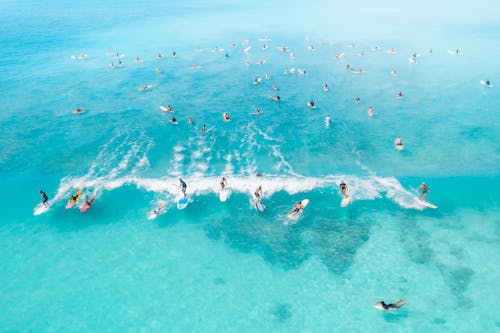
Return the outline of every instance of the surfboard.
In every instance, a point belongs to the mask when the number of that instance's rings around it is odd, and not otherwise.
[[[298,220],[299,217],[303,214],[303,210],[306,208],[309,203],[309,199],[304,199],[300,201],[303,206],[303,208],[299,211],[295,213],[288,213],[287,216],[289,219],[294,220]],[[289,223],[286,224],[294,224],[289,222]]]
[[[493,87],[493,85],[489,84],[487,84],[487,82],[483,80],[482,81],[481,79],[480,84],[488,87]]]
[[[165,212],[166,210],[167,205],[165,202],[161,202],[158,207],[158,208],[155,209],[148,214],[148,220],[152,220],[154,219]]]
[[[348,197],[344,197],[341,201],[340,207],[341,205],[341,207],[345,207],[350,204],[352,198],[350,197],[352,196],[346,196]]]
[[[417,64],[417,62],[416,58],[412,57],[408,58],[408,61],[413,64]]]
[[[87,212],[89,210],[95,199],[96,198],[95,195],[92,195],[87,202],[86,200],[85,202],[81,208],[80,207],[80,212]]]
[[[190,202],[190,198],[189,196],[185,196],[187,197],[180,198],[177,203],[177,208],[180,210],[185,209],[189,203]]]
[[[229,198],[230,194],[231,191],[226,188],[224,190],[220,190],[219,193],[219,198],[221,202],[224,202]]]
[[[71,113],[75,114],[79,114],[84,112],[86,110],[82,108],[77,108],[79,109],[76,109]]]
[[[39,203],[35,208],[33,214],[34,215],[40,215],[46,212],[50,209],[50,203],[49,206],[45,206],[43,203]]]
[[[265,207],[262,203],[261,201],[256,201],[255,205],[257,210],[260,212],[264,212],[265,208]]]
[[[170,110],[166,107],[162,105],[160,105],[160,109],[166,112],[173,112]]]
[[[435,205],[425,201],[418,199],[416,199],[416,202],[421,205],[425,207],[432,208],[432,209],[436,209],[439,208]]]

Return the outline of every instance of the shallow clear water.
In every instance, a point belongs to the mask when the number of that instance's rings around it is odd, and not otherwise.
[[[421,8],[392,8],[389,3],[332,5],[322,1],[308,7],[304,4],[249,5],[151,2],[146,5],[107,2],[78,6],[55,1],[43,7],[34,2],[5,2],[0,5],[0,86],[4,92],[0,106],[0,164],[3,211],[0,233],[1,331],[44,331],[308,331],[497,331],[500,326],[498,305],[500,216],[498,82],[499,28],[490,8],[481,3],[452,10],[437,21],[423,13],[424,7],[440,14],[440,4],[423,3]],[[64,209],[69,197],[79,188],[98,197],[88,213]],[[395,313],[380,313],[371,307],[376,300],[391,302],[404,297],[409,304]],[[429,200],[440,208],[422,210],[414,190],[423,180],[430,186]],[[193,200],[184,211],[174,207],[180,195],[178,177],[185,179]],[[303,215],[291,226],[286,215],[294,203],[305,198],[311,200]],[[50,211],[34,217],[40,187],[51,197]],[[256,211],[251,195],[259,184],[263,186],[265,212]],[[337,183],[346,180],[353,202],[343,209]],[[225,204],[218,200],[218,181],[225,175],[231,195]],[[146,218],[161,200],[167,202],[167,212],[152,221]],[[158,106],[171,104],[179,125],[170,124],[170,116]],[[117,52],[122,53],[123,68],[109,66]],[[393,139],[401,135],[406,149],[394,150]],[[295,59],[276,49],[285,44],[295,53]],[[346,64],[366,70],[362,75],[345,70]],[[272,39],[265,50],[259,38],[267,35]],[[478,83],[487,78],[493,82],[491,89]],[[70,58],[83,52],[89,56],[81,61]],[[279,93],[282,99],[278,104],[267,97]],[[318,108],[311,110],[305,104],[313,98]],[[222,121],[222,112],[230,113],[231,123]],[[82,115],[71,114],[76,107],[86,108]],[[318,14],[298,20],[308,10]],[[481,22],[466,14],[481,13]],[[417,65],[407,60],[416,51]],[[285,68],[296,68],[294,74],[284,74]],[[331,123],[325,127],[324,117],[331,116]],[[398,78],[391,77],[390,70],[398,70]],[[153,88],[138,92],[145,83]],[[250,114],[259,106],[262,115]],[[212,130],[202,134],[202,124]],[[375,116],[366,115],[371,105]],[[139,55],[145,62],[133,62]],[[330,91],[321,89],[326,81]],[[252,84],[259,75],[261,84]]]

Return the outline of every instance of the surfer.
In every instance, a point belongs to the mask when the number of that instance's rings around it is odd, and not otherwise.
[[[177,124],[177,118],[176,120],[175,116],[172,116],[171,122],[174,124]]]
[[[342,196],[343,194],[344,198],[347,198],[348,197],[347,192],[347,186],[346,184],[342,179],[340,183],[339,186],[341,190]]]
[[[262,195],[262,186],[259,185],[255,191],[254,194],[256,198],[256,201],[259,202],[260,202]]]
[[[301,201],[294,205],[293,211],[292,209],[288,214],[292,216],[293,216],[299,213],[304,207],[304,204],[303,206],[302,201]]]
[[[188,120],[188,124],[193,124],[194,122],[191,116],[190,118],[189,116]]]
[[[271,96],[268,97],[273,100],[278,102],[280,101],[280,97],[278,93],[276,96],[277,97]]]
[[[227,185],[227,181],[224,176],[223,178],[222,176],[222,178],[220,182],[221,187],[221,191],[225,191],[224,190]]]
[[[257,107],[254,112],[255,115],[257,115],[261,114],[260,109]]]
[[[325,83],[323,89],[326,93],[329,89],[329,87],[327,83]]]
[[[179,178],[180,184],[181,189],[184,196],[185,198],[186,196],[186,192],[187,184],[181,179],[183,178]]]
[[[39,192],[42,199],[42,204],[46,207],[48,207],[49,206],[48,201],[48,197],[45,192],[44,192],[41,188]]]
[[[398,99],[401,99],[403,96],[402,92],[399,92],[397,96]]]
[[[367,112],[369,116],[373,116],[373,112],[374,114],[373,109],[371,106],[369,107]]]
[[[358,97],[354,100],[356,104],[359,104],[361,101],[362,100]]]
[[[391,73],[391,74],[393,77],[397,77],[398,75],[397,71],[396,70],[392,70]]]
[[[315,104],[313,100],[311,100],[311,101],[307,103],[307,106],[310,108],[315,108]]]
[[[399,300],[394,303],[387,304],[383,301],[380,301],[373,304],[376,305],[380,304],[385,312],[398,309],[405,305],[408,302],[405,300]]]
[[[95,199],[95,197],[96,196],[92,195],[88,197],[86,201],[86,204],[90,207],[93,203]]]
[[[490,86],[490,82],[491,81],[487,80],[483,82],[485,82],[485,85]]]
[[[206,133],[207,131],[205,123],[202,127],[202,131],[201,129],[202,133]]]
[[[422,182],[422,183],[418,188],[418,190],[420,190],[419,198],[421,201],[422,197],[424,198],[424,202],[427,202],[427,194],[429,191],[429,189],[425,183],[426,182]]]
[[[227,112],[224,112],[223,115],[223,117],[226,122],[230,121],[230,118]]]

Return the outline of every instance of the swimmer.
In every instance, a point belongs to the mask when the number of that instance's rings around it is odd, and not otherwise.
[[[369,107],[367,112],[369,116],[373,116],[374,112],[372,107],[371,106]]]
[[[395,148],[399,150],[402,150],[403,149],[403,145],[402,140],[400,136],[398,136],[394,141]]]
[[[397,96],[398,99],[402,99],[403,97],[403,96],[402,92],[399,92]]]
[[[398,74],[396,70],[392,70],[391,72],[391,76],[396,77],[398,76]]]
[[[227,112],[224,112],[223,114],[223,118],[226,122],[230,121],[230,118]]]
[[[358,97],[354,100],[356,104],[359,104],[361,101],[362,100]]]
[[[187,124],[191,124],[190,125],[194,123],[193,119],[191,118],[193,117],[189,117],[187,122],[189,123]]]
[[[174,50],[172,53],[172,57],[176,58],[174,57],[176,57],[176,53]]]
[[[273,96],[269,96],[269,98],[275,101],[279,102],[281,98],[280,97],[278,93],[275,97]]]
[[[351,67],[348,63],[346,66],[346,70],[351,70]]]
[[[374,303],[374,306],[376,306],[380,304],[382,307],[384,312],[386,312],[398,309],[404,306],[408,302],[405,300],[400,300],[394,303],[387,304],[383,301],[381,301]]]
[[[326,92],[328,92],[329,88],[328,84],[326,82],[323,87],[323,90]]]
[[[419,199],[422,200],[422,196],[424,198],[423,202],[427,202],[427,193],[430,192],[430,191],[425,182],[421,182],[423,183],[416,189],[420,190]]]

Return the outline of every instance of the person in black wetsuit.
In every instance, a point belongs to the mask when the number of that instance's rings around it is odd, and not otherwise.
[[[407,304],[407,301],[405,300],[400,300],[393,303],[387,304],[383,301],[378,302],[375,304],[379,304],[383,306],[384,311],[390,311],[398,309]]]
[[[180,184],[181,189],[184,196],[185,198],[186,196],[186,190],[187,186],[185,182],[181,179],[183,178],[179,178]]]
[[[342,180],[340,184],[339,185],[339,186],[341,190],[342,195],[346,198],[348,196],[346,190],[347,192],[347,186],[343,180]]]
[[[42,199],[42,204],[46,207],[48,207],[49,206],[48,201],[49,200],[47,195],[46,194],[43,190],[41,190],[39,191]]]

